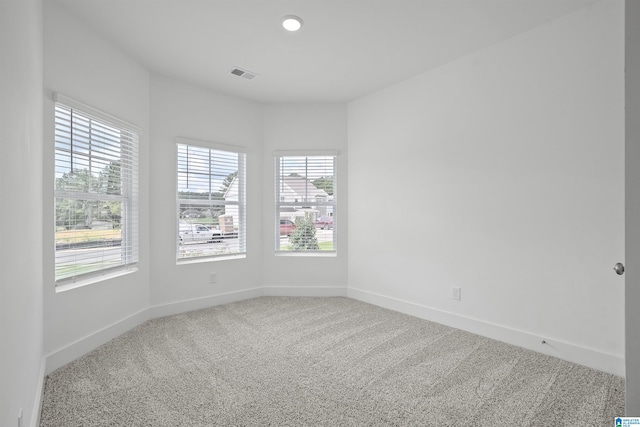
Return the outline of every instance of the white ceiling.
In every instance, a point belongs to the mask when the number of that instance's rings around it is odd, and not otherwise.
[[[266,103],[346,102],[511,37],[593,3],[598,0],[57,0],[73,14],[152,71],[218,91]],[[304,27],[297,33],[286,32],[281,26],[281,17],[290,14],[299,15],[304,21]],[[229,74],[234,66],[259,74],[252,81]]]

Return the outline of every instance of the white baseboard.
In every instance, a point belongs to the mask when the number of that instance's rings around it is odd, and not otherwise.
[[[186,300],[153,306],[149,308],[149,319],[159,318],[201,309],[218,305],[259,297],[263,295],[262,288],[257,287],[243,290],[203,297]]]
[[[624,358],[614,355],[547,337],[544,337],[546,344],[541,344],[542,337],[526,332],[414,303],[354,288],[338,287],[315,287],[265,286],[149,307],[103,328],[45,356],[43,363],[42,382],[39,386],[38,395],[42,395],[44,384],[44,376],[150,319],[172,315],[232,302],[264,296],[348,297],[439,323],[566,360],[616,375],[624,377],[625,367]],[[39,404],[36,410],[39,418]]]
[[[263,289],[263,295],[268,296],[282,296],[305,297],[334,297],[338,296],[347,297],[347,287],[329,287],[289,286],[266,286],[261,289]]]
[[[624,377],[625,373],[625,363],[623,357],[617,356],[563,341],[555,340],[551,337],[543,337],[523,331],[440,310],[411,302],[350,287],[346,296],[351,298],[442,324],[538,352],[619,376]],[[543,338],[546,343],[542,344]]]
[[[148,309],[144,309],[137,312],[111,324],[46,355],[45,374],[46,375],[65,365],[111,340],[141,324],[148,320]]]
[[[40,371],[38,377],[38,384],[37,384],[35,396],[32,413],[30,420],[30,427],[40,427],[40,419],[44,393],[45,372],[46,366],[46,358],[42,356]]]

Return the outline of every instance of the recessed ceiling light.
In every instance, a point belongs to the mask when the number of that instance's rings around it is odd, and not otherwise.
[[[288,31],[294,32],[299,30],[302,27],[303,23],[302,19],[294,15],[288,15],[284,17],[283,16],[282,24],[284,28]]]

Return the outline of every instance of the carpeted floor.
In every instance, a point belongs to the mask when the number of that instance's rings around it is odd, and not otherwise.
[[[615,417],[624,414],[624,382],[622,378],[427,321],[346,298],[263,297],[159,319],[144,324],[47,376],[40,426],[382,426],[611,426]]]

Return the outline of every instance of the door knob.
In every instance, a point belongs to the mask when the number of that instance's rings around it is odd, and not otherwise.
[[[615,265],[613,269],[618,275],[622,275],[624,273],[625,269],[624,265],[622,263],[618,263],[616,264]]]

